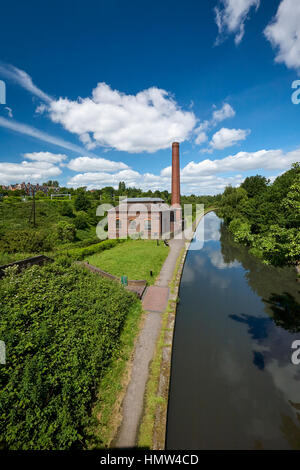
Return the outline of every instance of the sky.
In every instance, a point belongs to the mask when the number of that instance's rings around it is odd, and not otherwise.
[[[118,185],[119,181],[146,190],[171,190],[171,145],[174,140],[180,142],[181,190],[183,194],[218,194],[228,185],[237,186],[249,175],[261,174],[272,180],[300,159],[300,97],[300,0],[130,0],[53,0],[49,2],[12,0],[1,4],[0,57],[0,184],[18,183],[24,181],[34,183],[55,179],[65,186],[95,188]],[[1,99],[5,85],[5,104]]]

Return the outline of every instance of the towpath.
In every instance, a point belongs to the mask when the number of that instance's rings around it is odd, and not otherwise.
[[[142,300],[143,308],[146,313],[143,326],[136,343],[130,381],[122,405],[122,414],[123,418],[114,447],[122,448],[135,447],[137,439],[137,434],[143,410],[144,398],[145,390],[149,372],[149,367],[155,351],[156,342],[161,329],[162,315],[166,308],[170,297],[170,291],[169,284],[172,279],[178,257],[183,247],[185,246],[186,240],[169,240],[170,250],[167,258],[156,281],[154,286],[149,286]]]

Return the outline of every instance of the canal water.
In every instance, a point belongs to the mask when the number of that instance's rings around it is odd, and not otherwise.
[[[290,268],[276,268],[264,265],[256,258],[250,255],[245,247],[235,244],[222,222],[213,212],[204,217],[205,242],[202,249],[189,250],[183,272],[179,294],[180,300],[177,311],[173,347],[166,443],[166,449],[300,449],[300,365],[293,365],[291,344],[296,340],[300,340],[300,283],[296,281],[295,271]]]

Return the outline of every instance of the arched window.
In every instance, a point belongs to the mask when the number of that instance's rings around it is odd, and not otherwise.
[[[121,229],[121,223],[120,219],[116,219],[116,228],[117,230]]]

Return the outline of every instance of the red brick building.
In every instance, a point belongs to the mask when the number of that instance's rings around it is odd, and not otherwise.
[[[162,199],[156,198],[128,198],[123,200],[120,205],[108,211],[108,238],[119,238],[136,237],[157,239],[161,238],[166,239],[171,238],[171,235],[181,230],[182,224],[182,210],[180,204],[180,174],[179,151],[179,143],[175,142],[172,145],[172,207],[168,206]]]

